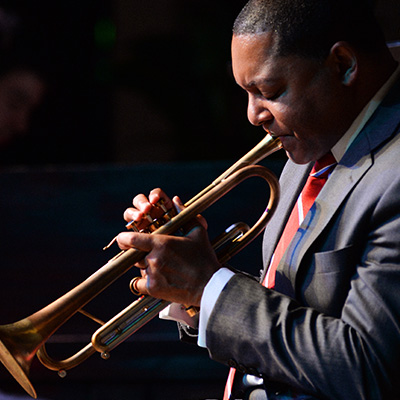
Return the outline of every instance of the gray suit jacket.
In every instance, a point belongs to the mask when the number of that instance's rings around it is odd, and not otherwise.
[[[207,347],[212,358],[237,368],[242,372],[262,376],[266,385],[279,383],[321,399],[349,400],[364,399],[400,399],[400,99],[400,85],[396,85],[351,146],[335,169],[303,223],[278,267],[275,290],[270,290],[244,276],[236,274],[221,293],[207,326]],[[277,210],[265,232],[263,255],[267,266],[295,201],[312,165],[300,166],[288,161],[281,177],[282,196]]]

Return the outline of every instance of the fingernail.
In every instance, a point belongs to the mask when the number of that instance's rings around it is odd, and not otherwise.
[[[175,196],[173,199],[173,202],[178,213],[184,209],[184,205],[181,201],[179,197]]]

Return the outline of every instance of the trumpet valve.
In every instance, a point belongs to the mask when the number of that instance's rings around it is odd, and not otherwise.
[[[188,306],[184,305],[185,309],[185,311],[190,317],[194,317],[195,316],[199,313],[200,309],[198,307],[192,306]]]
[[[138,228],[138,221],[130,221],[126,226],[127,229],[132,230],[136,232],[146,233],[150,233],[154,232],[163,225],[171,220],[171,219],[178,214],[174,208],[167,209],[165,205],[165,201],[162,199],[154,205],[155,208],[159,208],[163,213],[162,215],[154,219],[148,212],[144,217],[149,223],[145,228],[141,229]]]

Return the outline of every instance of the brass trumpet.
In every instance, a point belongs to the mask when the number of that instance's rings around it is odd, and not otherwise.
[[[145,257],[146,253],[133,248],[119,253],[87,279],[57,300],[30,316],[15,323],[0,326],[0,360],[8,370],[31,397],[36,398],[36,393],[28,377],[32,360],[36,354],[44,366],[61,374],[79,364],[97,351],[105,359],[109,357],[109,352],[152,319],[170,303],[150,296],[142,296],[97,330],[93,335],[90,343],[70,358],[59,361],[54,360],[49,357],[44,346],[53,333],[78,311],[87,314],[83,309],[84,306],[130,269],[137,262]],[[255,164],[282,147],[279,139],[267,134],[263,140],[202,191],[187,203],[182,211],[152,233],[161,234],[174,234],[189,221],[202,212],[247,178],[255,176],[262,177],[270,186],[270,196],[267,208],[251,229],[245,224],[241,223],[227,233],[221,235],[221,239],[214,246],[214,250],[224,243],[223,250],[217,252],[220,262],[224,263],[248,244],[264,229],[276,207],[279,196],[279,183],[274,174],[266,168]]]

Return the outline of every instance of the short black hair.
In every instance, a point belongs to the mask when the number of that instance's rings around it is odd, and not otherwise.
[[[338,41],[346,41],[361,51],[374,52],[386,45],[383,33],[374,16],[372,2],[368,0],[249,0],[236,19],[233,28],[233,35],[250,34],[259,34],[272,31],[276,36],[275,51],[281,56],[293,54],[309,57],[325,58],[333,44]]]

